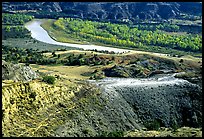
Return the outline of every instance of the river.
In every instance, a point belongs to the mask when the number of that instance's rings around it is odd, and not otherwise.
[[[95,50],[95,49],[100,51],[103,50],[105,51],[106,50],[110,52],[112,51],[116,53],[120,53],[133,51],[131,50],[123,49],[107,47],[103,46],[93,45],[77,44],[66,43],[58,42],[54,40],[48,35],[47,31],[42,28],[41,25],[44,22],[41,20],[36,20],[38,19],[34,20],[25,24],[25,26],[31,33],[32,38],[36,39],[36,40],[50,44],[66,46],[70,47],[81,48],[85,50]]]
[[[156,53],[150,52],[138,51],[126,49],[115,48],[102,46],[96,45],[75,44],[67,43],[58,42],[54,40],[48,35],[47,31],[42,28],[41,25],[43,22],[43,20],[39,19],[35,19],[25,24],[25,26],[31,33],[32,38],[33,38],[39,41],[50,44],[66,46],[70,47],[81,48],[85,50],[95,50],[102,51],[102,50],[111,52],[120,53],[130,52],[142,54],[151,54],[149,53],[159,56],[168,56],[168,54]]]

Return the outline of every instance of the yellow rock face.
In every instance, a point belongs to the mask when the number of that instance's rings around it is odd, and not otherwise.
[[[36,131],[40,129],[40,127],[44,124],[43,121],[46,123],[46,115],[50,115],[54,114],[56,112],[47,111],[47,109],[61,102],[69,101],[72,97],[76,96],[74,94],[81,86],[70,82],[62,86],[63,82],[53,85],[49,85],[39,81],[33,81],[25,83],[15,82],[17,83],[11,82],[8,83],[2,87],[2,107],[3,113],[2,126],[3,136],[30,136],[34,135]],[[70,105],[71,109],[74,107]]]

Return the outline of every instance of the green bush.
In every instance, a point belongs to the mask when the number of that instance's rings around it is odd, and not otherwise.
[[[108,132],[104,131],[98,136],[101,137],[123,137],[124,136],[124,132],[122,131],[118,131]]]
[[[55,77],[51,76],[44,76],[43,79],[43,81],[49,84],[54,84],[55,82]]]
[[[159,129],[161,126],[161,121],[159,120],[154,120],[152,121],[147,122],[143,125],[149,130],[159,130]]]

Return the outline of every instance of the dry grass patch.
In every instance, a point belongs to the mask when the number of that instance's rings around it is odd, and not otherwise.
[[[58,76],[63,77],[69,79],[80,79],[85,80],[83,79],[87,79],[90,77],[84,76],[83,75],[83,74],[88,72],[92,72],[96,69],[95,67],[83,66],[51,66],[39,65],[39,67],[35,67],[35,64],[32,64],[31,67],[33,67],[34,70],[39,70],[39,72],[47,73],[51,75],[60,75]]]

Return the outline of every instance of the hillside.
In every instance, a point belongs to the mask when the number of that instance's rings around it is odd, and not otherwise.
[[[130,21],[137,22],[141,20],[145,20],[152,21],[150,20],[163,21],[171,18],[182,19],[180,18],[194,20],[197,18],[199,19],[202,15],[201,11],[202,7],[202,3],[196,2],[187,3],[183,2],[154,2],[156,3],[148,2],[116,2],[118,3],[110,2],[31,2],[33,3],[27,2],[3,2],[2,7],[3,12],[31,12],[39,17],[53,17],[57,18],[59,15],[75,17],[101,20],[122,21]]]
[[[137,79],[120,79],[95,81],[89,82],[81,80],[71,80],[59,75],[54,84],[47,84],[40,79],[27,82],[20,82],[4,81],[4,85],[2,87],[2,112],[3,110],[2,126],[3,136],[7,137],[11,136],[26,137],[43,137],[47,136],[64,137],[73,137],[114,136],[141,136],[142,133],[145,136],[202,136],[201,130],[202,126],[202,89],[197,85],[181,80],[177,82],[166,85],[159,81],[158,84],[152,84],[147,87],[148,83],[143,85],[137,85]],[[183,126],[189,126],[192,128],[186,128]],[[120,80],[124,80],[122,85]],[[130,80],[132,84],[128,83]]]

